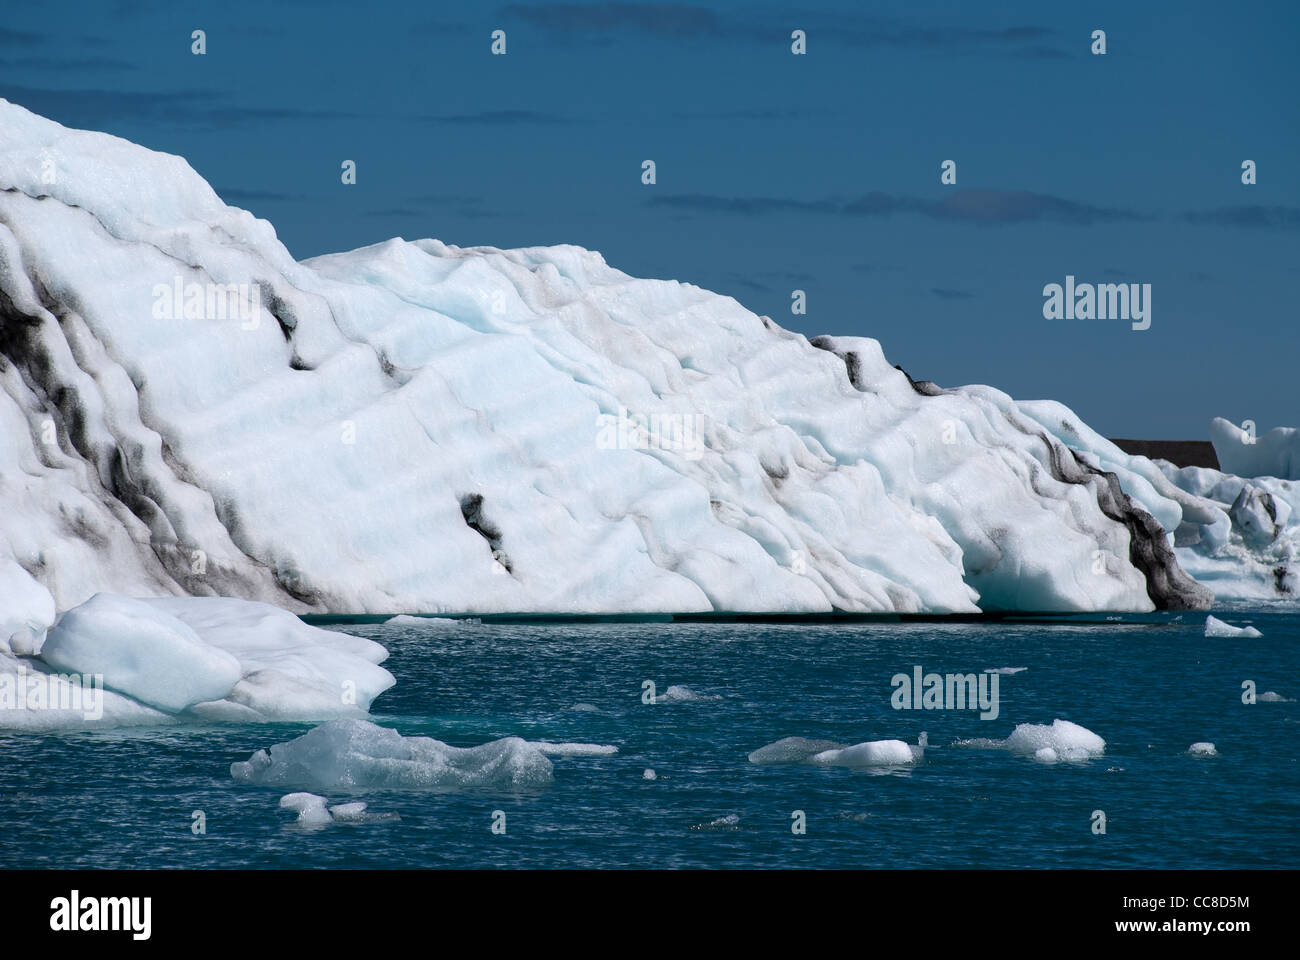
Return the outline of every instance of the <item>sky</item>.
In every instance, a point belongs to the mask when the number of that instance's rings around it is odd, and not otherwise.
[[[0,31],[0,96],[70,126],[101,130],[186,158],[226,201],[268,220],[298,260],[400,237],[506,248],[569,243],[591,248],[627,274],[700,284],[802,333],[874,337],[911,376],[948,386],[986,382],[1020,399],[1060,399],[1107,437],[1202,440],[1214,415],[1267,428],[1300,425],[1300,108],[1300,5],[1292,0],[1065,4],[896,2],[721,3],[521,2],[456,3],[51,1],[8,6]],[[1150,284],[1150,329],[1134,330],[1129,320],[1044,318],[1044,286],[1074,282]],[[1242,184],[1242,161],[1255,161],[1257,183]],[[492,54],[492,31],[505,31],[505,55]],[[792,31],[805,31],[806,54],[792,53]],[[1093,54],[1093,30],[1105,30],[1106,54]],[[356,162],[356,184],[342,183],[343,161]],[[940,182],[945,160],[955,161],[956,183]],[[806,314],[792,314],[793,290],[803,290]],[[196,29],[205,31],[206,53],[191,52]],[[655,183],[643,183],[643,161],[655,161]]]

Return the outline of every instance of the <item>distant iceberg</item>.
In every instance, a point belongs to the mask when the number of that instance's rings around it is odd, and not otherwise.
[[[894,368],[871,338],[804,337],[690,283],[634,279],[574,245],[510,250],[397,240],[297,263],[266,222],[225,204],[183,160],[103,134],[70,130],[0,99],[0,501],[0,591],[29,573],[65,611],[95,594],[233,596],[316,613],[924,613],[1205,610],[1217,596],[1293,596],[1297,590],[1295,551],[1297,492],[1283,480],[1259,480],[1233,513],[1247,481],[1210,471],[1180,472],[1114,449],[1059,403],[1020,403],[987,385],[945,389]],[[23,646],[28,626],[0,623]]]

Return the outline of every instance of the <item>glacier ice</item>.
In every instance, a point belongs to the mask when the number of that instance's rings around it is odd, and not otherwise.
[[[1199,742],[1191,744],[1187,752],[1192,756],[1209,757],[1218,756],[1217,748],[1215,744],[1210,742]]]
[[[875,339],[800,336],[692,284],[632,278],[574,245],[509,250],[400,239],[296,263],[267,223],[225,203],[184,161],[101,133],[71,130],[0,99],[0,499],[0,557],[30,573],[65,610],[95,594],[229,596],[269,602],[296,612],[407,613],[941,613],[1208,608],[1212,593],[1185,574],[1183,565],[1221,596],[1296,591],[1294,522],[1266,545],[1242,540],[1227,513],[1241,478],[1174,477],[1153,461],[1121,457],[1061,405],[1019,403],[989,386],[942,388],[891,366]],[[1295,508],[1296,491],[1268,478],[1260,489]],[[240,309],[213,295],[234,288]]]
[[[339,718],[319,725],[297,739],[255,751],[248,761],[231,764],[231,775],[237,782],[311,790],[406,789],[428,790],[489,789],[515,790],[547,785],[552,779],[552,763],[537,747],[518,737],[510,737],[469,748],[457,748],[428,737],[404,737],[395,730],[361,720]]]

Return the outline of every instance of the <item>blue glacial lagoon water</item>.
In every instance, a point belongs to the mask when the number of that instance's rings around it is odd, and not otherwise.
[[[1238,607],[1215,613],[1260,627],[1263,639],[1207,639],[1202,614],[1044,623],[589,623],[335,626],[385,643],[398,684],[375,703],[376,722],[464,747],[505,736],[616,745],[616,756],[556,758],[552,785],[526,794],[364,792],[373,812],[398,812],[402,820],[303,830],[277,805],[281,790],[235,784],[229,764],[308,730],[308,725],[178,727],[80,735],[0,735],[0,867],[434,867],[610,867],[915,868],[952,867],[1228,868],[1300,866],[1300,670],[1300,613]],[[787,735],[854,743],[895,737],[913,743],[924,729],[931,745],[921,764],[882,771],[750,763],[748,753]],[[890,677],[918,666],[940,673],[1026,667],[999,677],[1000,718],[985,722],[970,710],[902,711],[890,707]],[[1044,763],[1005,751],[955,746],[963,738],[1006,738],[1017,723],[1051,723],[1055,717],[1079,723],[1106,739],[1105,756],[1080,762]],[[643,704],[644,681],[689,687],[700,699]],[[1244,679],[1290,702],[1241,703]],[[1186,753],[1197,740],[1217,743],[1219,757],[1197,758]],[[193,810],[205,811],[207,834],[196,837],[190,830]],[[491,833],[493,810],[506,812],[506,835]],[[1105,836],[1090,830],[1094,809],[1108,817]],[[807,817],[804,836],[790,831],[796,809]]]

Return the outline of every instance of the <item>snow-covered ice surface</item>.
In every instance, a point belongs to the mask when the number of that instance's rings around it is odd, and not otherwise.
[[[1241,541],[1224,499],[1246,483],[1224,475],[1176,477],[1149,460],[1121,456],[1058,403],[1020,403],[986,385],[943,389],[891,366],[875,339],[799,336],[721,296],[682,282],[633,279],[577,246],[503,250],[399,239],[298,263],[266,222],[225,204],[184,161],[104,134],[71,130],[0,100],[0,499],[0,556],[34,575],[64,610],[96,593],[228,595],[273,602],[296,611],[375,613],[925,612],[1127,610],[1208,606],[1212,597],[1179,569],[1169,540],[1201,538],[1177,556],[1224,597],[1295,590],[1295,524],[1284,523],[1267,544]],[[1242,517],[1297,500],[1284,480],[1259,480]]]

